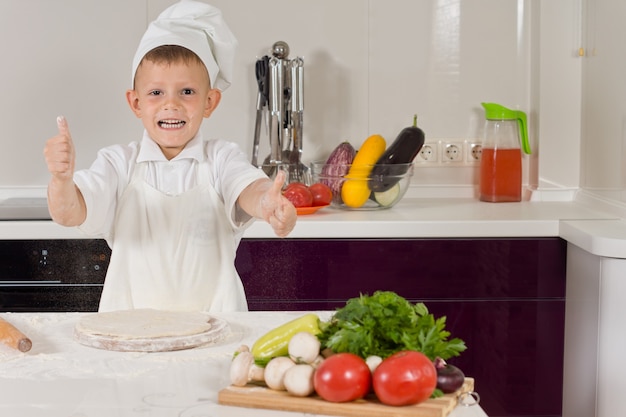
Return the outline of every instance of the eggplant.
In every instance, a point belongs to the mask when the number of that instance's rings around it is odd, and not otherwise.
[[[409,164],[414,160],[425,142],[425,135],[422,129],[417,126],[417,115],[414,114],[413,125],[403,129],[391,145],[386,150],[376,163],[371,172],[369,182],[369,188],[374,192],[383,192],[388,190],[400,181],[401,177],[406,174],[409,168]]]
[[[343,177],[348,173],[356,154],[356,149],[348,142],[346,141],[339,144],[331,153],[326,162],[323,166],[320,175],[320,182],[326,185],[331,189],[333,196],[333,202],[336,204],[342,204],[341,191],[344,181]]]
[[[441,390],[444,394],[456,392],[463,385],[465,378],[464,373],[456,366],[446,363],[446,361],[441,358],[437,357],[433,363],[437,372],[437,388]]]

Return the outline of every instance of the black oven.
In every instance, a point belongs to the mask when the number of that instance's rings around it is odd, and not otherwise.
[[[71,239],[57,240],[0,240],[0,312],[10,312],[97,311],[111,251],[104,240],[94,239]]]

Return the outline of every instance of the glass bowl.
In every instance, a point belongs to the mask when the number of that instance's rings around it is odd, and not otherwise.
[[[374,210],[391,208],[402,199],[409,187],[414,167],[414,163],[359,166],[354,168],[350,165],[328,164],[323,161],[310,163],[312,183],[320,182],[329,186],[333,193],[332,207],[348,210]]]

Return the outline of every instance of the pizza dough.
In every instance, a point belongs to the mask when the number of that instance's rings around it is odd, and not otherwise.
[[[157,352],[189,349],[219,342],[230,332],[228,324],[225,320],[210,316],[202,312],[181,312],[146,309],[136,309],[92,314],[82,317],[74,327],[74,340],[86,346],[109,350],[131,352]]]
[[[204,313],[197,312],[166,311],[151,309],[136,309],[99,313],[84,317],[77,323],[77,330],[89,334],[115,337],[121,339],[139,339],[182,336],[196,335],[210,330],[211,326],[209,321],[210,317]]]

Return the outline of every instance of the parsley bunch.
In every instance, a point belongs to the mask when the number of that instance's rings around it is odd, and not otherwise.
[[[448,340],[451,333],[445,330],[446,317],[435,318],[423,303],[412,304],[406,299],[391,291],[378,291],[370,296],[361,294],[359,297],[348,300],[345,306],[337,310],[328,322],[322,322],[320,326],[322,331],[318,336],[323,348],[328,348],[336,353],[349,352],[364,358],[375,355],[385,358],[396,352],[403,350],[415,350],[423,353],[433,361],[437,356],[446,359],[458,355],[467,348],[461,339],[455,338]]]

